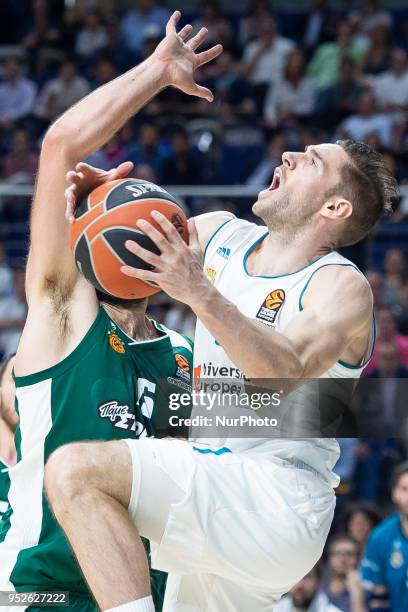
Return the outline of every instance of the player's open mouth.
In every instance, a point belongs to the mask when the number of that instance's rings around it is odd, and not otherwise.
[[[273,178],[270,188],[269,186],[269,190],[275,190],[279,188],[281,181],[282,177],[281,175],[280,168],[276,168],[274,172]]]

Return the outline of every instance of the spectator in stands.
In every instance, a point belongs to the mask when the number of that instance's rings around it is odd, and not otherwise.
[[[400,113],[408,110],[408,56],[406,51],[399,48],[392,50],[390,70],[382,73],[372,79],[374,93],[379,107],[382,111]]]
[[[21,334],[27,315],[27,307],[25,293],[25,269],[17,269],[13,271],[13,294],[4,297],[0,299],[0,353],[3,357],[7,357],[16,352]]]
[[[101,56],[95,63],[92,71],[93,75],[92,84],[92,88],[95,89],[100,86],[112,80],[118,76],[118,72],[116,67],[114,63],[107,57]]]
[[[395,343],[388,341],[378,341],[376,366],[374,370],[369,373],[366,377],[373,378],[377,378],[384,382],[382,379],[408,378],[408,368],[403,364],[399,347]],[[389,413],[390,420],[395,411],[391,407],[392,402],[397,398],[397,394],[389,384],[387,384],[382,395],[384,400],[382,403],[383,409],[381,417],[383,420]],[[393,434],[397,435],[398,431],[394,429]],[[384,427],[383,431],[384,436],[386,432]],[[394,379],[392,382],[395,383]]]
[[[11,136],[11,149],[9,153],[4,156],[1,175],[2,179],[22,183],[33,184],[37,170],[38,164],[38,153],[33,148],[29,132],[23,129],[16,129]]]
[[[389,28],[392,26],[392,19],[390,13],[378,8],[378,0],[365,0],[359,9],[350,13],[350,20],[359,22],[362,30],[368,32],[372,31],[372,29],[380,25]]]
[[[36,111],[38,116],[48,122],[53,121],[67,109],[89,93],[90,89],[90,85],[86,79],[78,74],[78,69],[76,63],[71,60],[67,60],[60,66],[58,77],[46,83],[40,93]]]
[[[342,59],[340,67],[340,73],[338,82],[333,86],[320,92],[317,103],[316,109],[316,113],[326,126],[333,129],[348,116],[356,112],[358,101],[365,88],[360,78],[358,77],[355,63],[351,58],[346,56]]]
[[[239,32],[239,39],[242,46],[256,38],[261,30],[264,23],[271,18],[271,12],[268,0],[252,0],[249,6],[246,14],[241,20]]]
[[[277,605],[273,608],[274,612],[343,612],[330,602],[326,594],[320,591],[322,569],[319,564],[312,568],[308,574],[303,578],[281,599]]]
[[[259,103],[259,110],[262,110],[265,97],[269,85],[281,76],[285,65],[288,54],[294,49],[295,43],[288,39],[280,36],[275,21],[270,19],[264,22],[255,39],[247,44],[244,49],[242,64],[243,75],[252,84]]]
[[[318,46],[331,40],[334,32],[334,16],[328,5],[327,0],[312,0],[312,7],[310,12],[306,13],[306,18],[303,27],[302,43],[309,58],[311,55]]]
[[[107,45],[108,39],[106,29],[98,12],[92,11],[85,14],[83,26],[76,37],[75,50],[78,55],[87,58],[92,57],[95,53]]]
[[[400,350],[393,342],[379,341],[376,348],[376,367],[365,377],[371,380],[362,384],[360,392],[361,398],[357,416],[361,431],[365,437],[378,438],[379,444],[386,438],[397,438],[402,432],[407,417],[406,408],[406,388],[404,379],[408,377],[408,369],[402,365]],[[367,465],[366,457],[361,455],[358,467],[360,483],[359,487],[360,496],[364,487],[364,498],[375,500],[380,489],[381,467],[383,460],[389,453],[389,447],[380,448],[378,445],[371,450],[375,450],[380,461],[377,467],[377,474],[372,474],[373,459],[370,455],[371,466]],[[371,494],[367,492],[371,485]],[[382,458],[377,452],[381,450]],[[372,481],[370,486],[367,482]]]
[[[365,141],[372,134],[376,134],[382,147],[391,149],[392,145],[393,129],[395,125],[394,119],[389,115],[378,112],[374,96],[371,91],[367,90],[359,96],[357,113],[344,120],[339,126],[338,131],[341,136],[348,137],[360,141]]]
[[[202,174],[202,165],[196,151],[191,147],[187,133],[178,129],[171,137],[171,142],[172,154],[164,163],[162,175],[162,182],[167,185],[192,185],[199,184],[203,181]]]
[[[384,277],[380,272],[373,270],[369,270],[366,274],[367,279],[371,287],[374,299],[374,305],[376,310],[383,306],[385,307],[389,307],[396,316],[401,315],[402,306],[401,301],[396,291],[385,283]]]
[[[385,283],[399,295],[400,295],[408,280],[408,270],[407,261],[404,253],[401,249],[393,248],[387,250],[384,259]]]
[[[282,164],[282,155],[288,148],[288,142],[286,137],[284,131],[277,132],[268,145],[266,158],[262,160],[247,179],[245,184],[253,186],[263,187],[271,184],[275,168]]]
[[[357,543],[347,533],[333,536],[328,545],[328,561],[327,563],[328,575],[324,581],[321,592],[325,593],[329,601],[343,612],[365,612],[363,593],[358,577],[359,548]]]
[[[165,162],[166,156],[165,150],[160,141],[160,134],[158,126],[153,123],[147,122],[141,125],[138,132],[138,136],[136,142],[130,140],[123,153],[123,156],[120,161],[130,160],[136,165],[142,164],[152,167],[156,177],[161,177],[163,168]]]
[[[137,164],[131,174],[131,175],[139,179],[150,182],[156,183],[158,182],[158,178],[155,173],[153,168],[147,164]]]
[[[278,77],[269,87],[264,108],[264,117],[267,125],[274,127],[291,120],[292,116],[304,119],[313,114],[315,103],[315,88],[312,78],[306,75],[305,59],[303,53],[300,49],[296,49],[288,54],[284,71],[281,77]]]
[[[401,357],[401,362],[404,367],[408,367],[408,337],[399,333],[397,326],[397,318],[389,307],[385,307],[383,306],[376,310],[377,334],[377,340],[371,360],[365,371],[366,375],[377,368],[378,358],[378,351],[381,340],[382,341],[390,343],[398,347]]]
[[[210,46],[217,43],[218,41],[223,39],[220,37],[219,26],[223,20],[221,14],[219,3],[217,0],[202,0],[199,11],[199,16],[192,24],[195,32],[204,27],[208,29],[208,34],[206,40],[206,45]]]
[[[16,122],[25,118],[32,112],[37,90],[35,83],[30,79],[24,76],[21,62],[18,58],[12,57],[5,61],[3,66],[4,80],[0,85],[0,128],[10,129]]]
[[[381,515],[378,507],[374,504],[367,502],[358,501],[351,504],[346,508],[344,519],[344,531],[359,545],[360,553],[362,553],[368,538],[371,532],[378,524],[381,520]]]
[[[367,609],[371,612],[401,612],[408,609],[408,591],[406,582],[408,573],[408,461],[396,467],[393,475],[392,486],[392,499],[399,511],[384,521],[374,529],[369,538],[361,564],[361,575],[366,596]]]
[[[205,111],[208,115],[208,111],[217,116],[221,116],[228,122],[235,119],[238,116],[250,116],[255,114],[256,108],[252,95],[252,89],[248,82],[242,78],[240,73],[239,64],[229,50],[225,50],[213,65],[209,65],[208,69],[203,73],[203,81],[207,82],[209,87],[215,93],[215,99],[209,110],[207,106]]]
[[[319,91],[333,86],[339,81],[341,63],[343,58],[347,56],[356,61],[359,59],[360,50],[353,45],[351,37],[351,29],[350,24],[346,21],[342,21],[338,26],[337,37],[335,42],[328,42],[321,45],[317,48],[309,64],[308,69],[310,75],[314,78],[316,86]]]
[[[127,12],[124,16],[121,23],[121,28],[125,44],[130,50],[139,55],[143,53],[145,43],[146,29],[152,26],[158,26],[161,37],[164,32],[166,24],[170,15],[168,9],[163,7],[159,6],[156,0],[139,0],[135,7]]]
[[[129,49],[122,37],[120,25],[116,20],[112,20],[106,25],[107,40],[106,44],[97,55],[107,58],[116,66],[119,73],[123,72],[137,64],[142,54],[137,54]]]
[[[391,61],[392,49],[392,32],[388,26],[379,24],[372,28],[369,33],[370,39],[370,45],[368,50],[361,60],[361,70],[366,74],[377,75],[385,71],[389,70]]]
[[[236,59],[240,59],[242,55],[242,47],[239,43],[231,21],[224,17],[218,20],[217,30],[218,32],[218,40],[222,41],[224,52],[228,51]]]
[[[33,0],[31,3],[32,17],[34,27],[21,41],[27,52],[31,69],[34,72],[38,74],[42,73],[50,62],[55,61],[62,61],[65,41],[62,35],[61,22],[61,0],[51,2],[47,0]],[[58,15],[57,19],[52,17]]]

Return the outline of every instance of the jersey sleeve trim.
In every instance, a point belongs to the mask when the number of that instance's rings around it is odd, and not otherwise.
[[[24,376],[16,376],[14,372],[14,367],[12,374],[16,387],[23,387],[31,385],[59,376],[64,373],[76,364],[83,356],[87,354],[94,344],[99,338],[105,326],[105,311],[101,305],[98,314],[95,320],[83,338],[75,349],[70,354],[57,364],[46,369]]]
[[[341,360],[336,361],[344,367],[349,369],[354,370],[362,369],[367,366],[370,361],[373,354],[375,344],[376,334],[376,325],[374,312],[373,311],[372,320],[372,325],[370,347],[367,358],[362,364],[358,365],[350,364]],[[315,269],[308,279],[301,292],[299,298],[298,306],[300,312],[303,310],[302,299],[314,275],[320,270],[325,267],[330,266],[336,266],[351,267],[360,273],[359,269],[355,265],[351,263],[328,263],[318,267],[316,270]]]
[[[236,217],[231,217],[233,218],[228,219],[217,228],[212,234],[207,242],[204,252],[204,262],[206,257],[208,248],[215,237],[224,226],[232,221],[236,220]]]

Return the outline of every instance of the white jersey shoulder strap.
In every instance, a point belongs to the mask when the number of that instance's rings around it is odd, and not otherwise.
[[[226,221],[216,229],[208,241],[204,253],[204,263],[208,263],[213,256],[217,254],[228,259],[233,253],[246,245],[255,236],[267,232],[266,228],[241,219],[233,218]]]

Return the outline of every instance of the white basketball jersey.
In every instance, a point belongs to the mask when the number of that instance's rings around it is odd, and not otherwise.
[[[266,227],[238,219],[232,219],[221,226],[212,236],[207,246],[204,261],[204,270],[207,277],[222,295],[232,302],[247,317],[258,320],[278,331],[283,331],[291,321],[302,309],[302,298],[314,274],[323,267],[334,265],[357,267],[337,252],[332,252],[299,270],[290,274],[275,276],[249,276],[246,267],[246,259],[259,242],[268,234]],[[335,487],[338,483],[338,478],[332,471],[339,456],[339,445],[334,438],[316,438],[279,439],[252,438],[246,439],[229,438],[222,441],[232,451],[242,450],[258,452],[300,465],[304,464],[319,473]],[[196,327],[194,357],[194,376],[196,381],[200,379],[227,378],[243,382],[243,375],[199,319]],[[337,361],[321,376],[332,378],[359,378],[366,364],[354,366]]]

